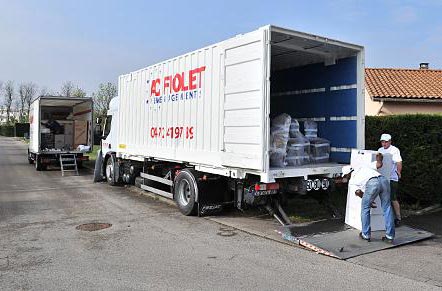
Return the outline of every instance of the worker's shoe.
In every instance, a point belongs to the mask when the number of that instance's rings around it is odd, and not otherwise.
[[[369,242],[371,241],[370,237],[365,237],[362,233],[361,231],[359,234],[359,236],[360,238]]]
[[[382,241],[383,241],[387,243],[393,243],[394,238],[386,236],[384,236],[383,238],[382,236]]]
[[[394,221],[395,227],[397,227],[401,226],[401,220],[399,219],[395,219]]]

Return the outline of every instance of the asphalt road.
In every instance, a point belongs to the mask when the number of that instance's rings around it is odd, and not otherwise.
[[[13,139],[0,137],[0,290],[88,290],[92,289],[109,290],[187,290],[219,290],[248,289],[271,290],[304,289],[350,289],[426,290],[438,289],[436,281],[425,282],[385,270],[360,261],[350,262],[342,261],[231,229],[206,219],[193,217],[184,217],[172,206],[134,193],[122,187],[111,187],[105,184],[93,184],[91,175],[85,173],[75,177],[62,177],[58,170],[38,172],[26,160],[26,145]],[[91,222],[102,222],[111,223],[113,227],[93,232],[78,231],[75,226]]]

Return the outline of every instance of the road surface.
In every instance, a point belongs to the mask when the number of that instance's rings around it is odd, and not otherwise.
[[[7,290],[159,290],[278,290],[301,289],[430,290],[437,289],[438,281],[422,280],[406,277],[360,261],[348,262],[327,257],[308,251],[225,227],[207,219],[183,216],[172,206],[132,192],[122,187],[111,187],[106,184],[93,184],[91,175],[83,172],[81,176],[62,177],[59,170],[37,172],[27,161],[25,144],[11,138],[0,137],[0,290]],[[79,225],[93,222],[111,223],[111,228],[89,232],[75,229]]]

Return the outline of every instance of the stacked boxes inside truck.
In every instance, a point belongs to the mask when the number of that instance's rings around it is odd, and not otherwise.
[[[59,96],[39,96],[31,102],[29,118],[30,123],[28,157],[29,164],[34,164],[37,171],[45,170],[49,165],[62,165],[62,170],[66,170],[62,164],[62,158],[71,159],[75,155],[76,165],[81,166],[81,162],[88,159],[83,154],[92,150],[92,123],[93,103],[92,98],[82,98]]]
[[[298,156],[309,155],[310,160],[289,158],[285,159],[285,166],[298,166],[306,164],[321,164],[331,162],[348,163],[350,156],[350,149],[357,147],[356,125],[357,121],[357,73],[356,56],[337,60],[333,64],[318,63],[282,68],[272,65],[271,101],[271,116],[274,118],[282,114],[287,114],[300,123],[299,132],[304,134],[310,145],[309,152],[297,152]],[[270,167],[280,167],[281,163],[277,165],[271,162]],[[294,140],[290,141],[289,148],[293,149]],[[303,144],[302,139],[295,142],[299,145]]]
[[[72,127],[75,122],[73,119],[72,108],[68,107],[41,107],[41,113],[42,119],[40,124],[41,132],[41,150],[70,150],[74,149],[74,145],[72,142],[73,138],[73,134]]]

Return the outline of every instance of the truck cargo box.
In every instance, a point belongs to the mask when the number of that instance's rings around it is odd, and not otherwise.
[[[361,46],[272,26],[266,26],[259,29],[119,77],[119,109],[116,150],[118,157],[142,160],[146,158],[194,164],[195,169],[239,178],[249,174],[259,175],[262,182],[272,182],[275,178],[300,177],[319,174],[331,176],[341,172],[340,163],[349,163],[351,148],[364,148],[364,105],[363,101],[364,63],[364,50]],[[271,118],[285,112],[299,121],[312,120],[318,122],[318,135],[330,141],[331,150],[329,163],[297,166],[271,167],[269,160]]]

